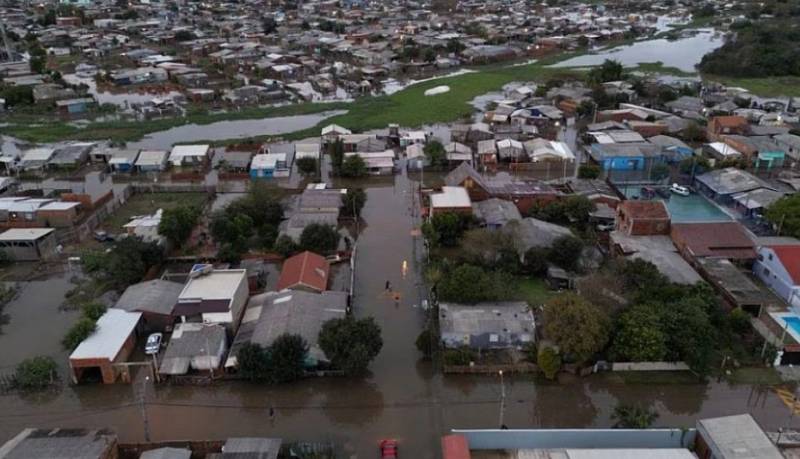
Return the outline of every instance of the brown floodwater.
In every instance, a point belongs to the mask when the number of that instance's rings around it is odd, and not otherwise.
[[[311,379],[276,388],[241,382],[201,387],[167,386],[147,387],[147,412],[152,440],[222,438],[230,436],[275,436],[290,440],[331,441],[339,445],[343,457],[376,458],[379,439],[390,437],[399,439],[402,458],[439,458],[439,438],[452,428],[496,428],[499,424],[500,380],[492,376],[443,376],[422,360],[413,344],[425,320],[421,308],[420,243],[411,236],[415,223],[412,183],[404,175],[367,181],[368,199],[360,229],[354,313],[358,316],[374,316],[383,329],[384,348],[371,366],[371,374],[364,379],[328,378]],[[511,428],[610,426],[610,413],[619,401],[652,404],[659,412],[658,426],[693,426],[696,418],[750,412],[768,430],[790,423],[788,408],[768,389],[712,381],[707,384],[625,385],[618,376],[607,374],[560,383],[541,382],[530,376],[512,376],[505,379],[507,399],[504,423]],[[36,397],[0,396],[0,442],[27,426],[110,427],[125,441],[143,441],[144,431],[137,394],[141,384],[106,386],[99,385],[65,386],[61,391]],[[24,354],[18,348],[37,345],[37,352],[57,351],[62,326],[49,325],[8,343],[0,336],[2,362],[13,363]],[[47,298],[60,294],[49,286],[33,288],[35,295],[27,298],[40,308],[36,320],[67,320],[39,303],[56,304]],[[401,296],[397,304],[384,290],[387,279]],[[269,407],[276,408],[275,419],[269,419]]]

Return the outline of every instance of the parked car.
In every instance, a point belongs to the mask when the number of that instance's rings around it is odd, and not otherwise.
[[[114,241],[114,240],[113,236],[105,231],[95,231],[93,234],[94,239],[100,242],[109,242]]]
[[[397,441],[393,439],[381,440],[380,445],[381,459],[394,459],[398,458],[398,448]]]
[[[152,333],[147,339],[145,346],[145,354],[150,355],[157,354],[160,349],[163,337],[162,333]]]
[[[674,182],[670,188],[670,191],[679,195],[684,196],[689,196],[690,192],[689,188],[680,185]]]

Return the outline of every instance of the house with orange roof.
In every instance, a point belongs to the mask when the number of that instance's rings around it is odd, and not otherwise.
[[[718,116],[710,119],[707,128],[707,136],[710,141],[722,141],[724,135],[748,135],[750,132],[750,125],[746,118],[739,116]]]
[[[282,269],[277,285],[276,290],[280,291],[286,289],[303,290],[313,292],[321,292],[327,290],[330,270],[329,264],[324,257],[309,251],[304,251],[285,260]]]

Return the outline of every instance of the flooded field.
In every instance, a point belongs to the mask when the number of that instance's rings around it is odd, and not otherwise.
[[[264,118],[247,120],[223,121],[203,125],[188,124],[149,134],[139,141],[127,143],[127,148],[138,149],[155,149],[170,150],[174,144],[178,143],[225,140],[257,136],[282,134],[305,129],[312,127],[329,117],[339,115],[347,112],[340,110],[333,110],[314,114]]]
[[[451,428],[493,428],[499,426],[500,380],[492,376],[441,376],[430,363],[423,360],[413,344],[425,320],[420,306],[424,290],[420,276],[422,250],[411,232],[419,223],[412,188],[417,184],[404,175],[359,181],[369,192],[360,227],[354,313],[358,316],[374,316],[383,329],[384,348],[371,366],[371,374],[361,381],[343,378],[309,379],[290,385],[273,387],[241,382],[227,382],[205,387],[169,386],[147,387],[147,413],[153,440],[219,438],[248,435],[278,436],[288,440],[327,440],[340,445],[342,457],[376,458],[378,440],[389,437],[399,439],[404,458],[439,458],[439,438]],[[504,423],[511,428],[610,426],[610,414],[618,401],[651,404],[660,412],[658,426],[692,426],[698,417],[750,412],[767,430],[787,426],[789,410],[770,389],[715,381],[704,384],[666,380],[660,383],[626,383],[620,375],[606,374],[554,383],[523,376],[506,377],[507,400]],[[12,395],[0,396],[0,441],[5,441],[26,426],[111,427],[123,441],[143,441],[144,433],[138,398],[142,384],[130,385],[101,385],[65,386],[62,391],[35,398]],[[59,312],[57,306],[70,284],[64,275],[29,283],[8,312],[13,316],[6,335],[0,337],[1,365],[10,365],[27,356],[45,353],[66,361],[58,342],[75,315]],[[397,304],[383,291],[387,279],[402,298]],[[272,421],[269,416],[270,405],[278,412]]]
[[[704,55],[723,45],[724,38],[721,34],[709,29],[703,29],[692,35],[675,40],[661,39],[647,40],[599,51],[593,54],[586,54],[559,62],[553,67],[579,67],[599,65],[606,59],[616,60],[626,66],[635,66],[642,63],[662,62],[664,66],[677,68],[687,72],[694,72],[696,66]]]

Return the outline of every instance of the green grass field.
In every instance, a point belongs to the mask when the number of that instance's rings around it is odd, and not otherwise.
[[[781,96],[800,97],[800,77],[791,77],[793,76],[781,77],[749,78],[737,78],[723,77],[712,75],[704,75],[704,79],[721,83],[727,86],[738,87],[744,88],[757,95],[767,97],[777,97]]]
[[[518,299],[522,301],[526,301],[530,306],[535,307],[547,302],[550,299],[557,295],[559,293],[549,289],[544,280],[536,278],[526,278],[520,277],[516,286]]]
[[[204,193],[140,193],[132,196],[127,200],[125,204],[118,209],[102,223],[102,228],[114,234],[120,233],[124,224],[128,223],[133,216],[145,215],[154,213],[158,208],[166,210],[175,208],[184,205],[191,205],[201,207],[205,204],[208,199],[208,195]]]

